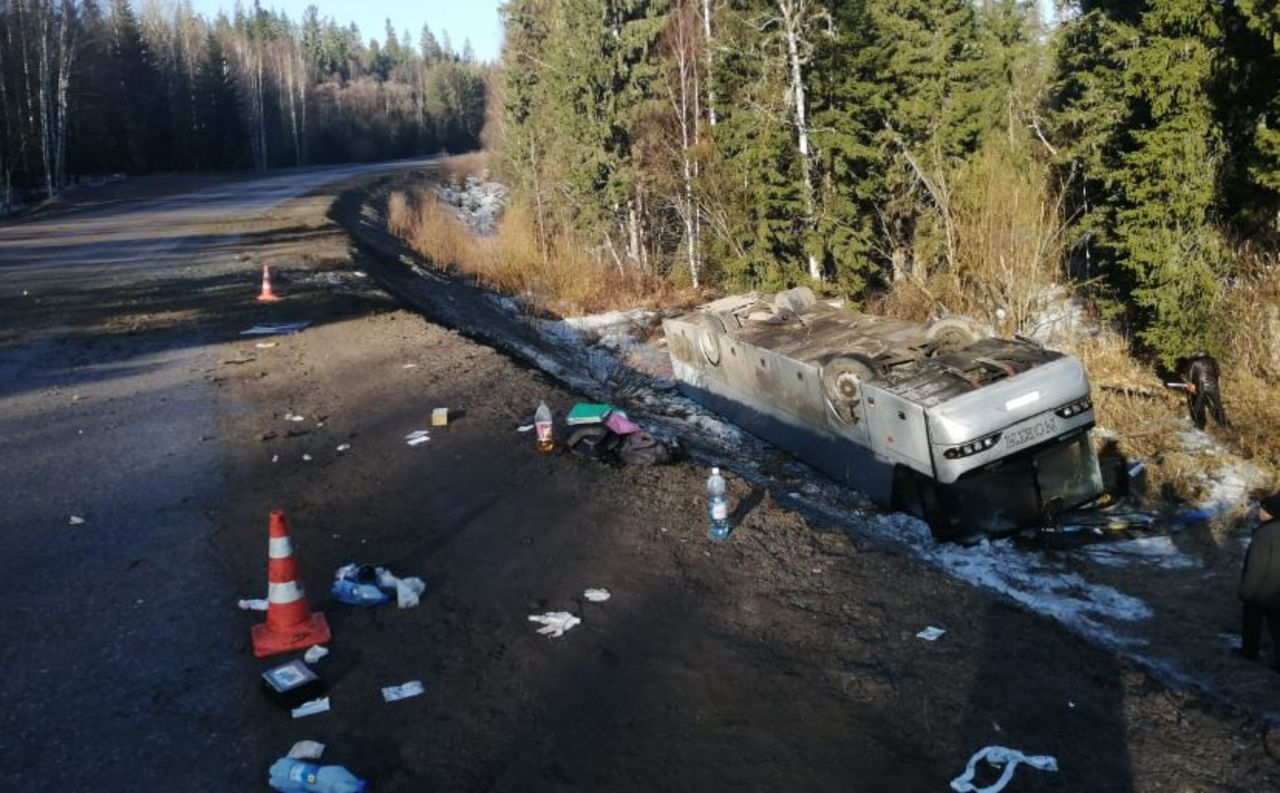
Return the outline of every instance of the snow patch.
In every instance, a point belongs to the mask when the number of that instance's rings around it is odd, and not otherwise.
[[[1130,622],[1150,618],[1154,613],[1146,603],[1108,586],[1090,583],[1078,574],[1065,571],[1039,554],[1018,549],[1008,540],[985,541],[971,547],[935,543],[925,522],[911,516],[898,514],[870,516],[868,523],[882,534],[903,540],[912,554],[964,581],[1008,597],[1081,633],[1104,641],[1114,646],[1130,644],[1135,640],[1122,638],[1113,631],[1108,621]]]
[[[463,181],[440,185],[436,187],[437,196],[442,203],[449,207],[454,215],[476,233],[482,236],[489,236],[496,230],[497,222],[505,208],[508,191],[501,183],[482,180],[473,176],[467,176]]]
[[[1184,552],[1175,545],[1171,536],[1161,535],[1105,544],[1092,545],[1082,549],[1082,554],[1090,560],[1103,566],[1114,567],[1142,566],[1170,570],[1193,569],[1203,567],[1203,561]]]

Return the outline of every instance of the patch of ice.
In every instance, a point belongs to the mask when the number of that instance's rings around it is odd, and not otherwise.
[[[1170,570],[1195,569],[1203,566],[1203,561],[1187,554],[1177,547],[1170,536],[1160,535],[1119,542],[1091,545],[1081,550],[1082,555],[1098,564],[1110,567],[1144,566]]]
[[[1198,502],[1201,506],[1208,506],[1226,509],[1243,503],[1251,490],[1263,486],[1268,482],[1264,472],[1254,464],[1244,461],[1236,460],[1206,473],[1209,492],[1202,501]]]
[[[1010,598],[1079,632],[1118,645],[1126,643],[1103,620],[1131,622],[1152,617],[1153,611],[1146,603],[1108,586],[1090,583],[1077,574],[1065,572],[1038,554],[1017,549],[1009,540],[985,541],[971,548],[934,542],[925,522],[908,515],[896,513],[872,517],[869,522],[882,534],[903,540],[909,552],[960,579]]]
[[[742,438],[742,431],[734,425],[705,414],[695,413],[687,417],[687,422],[718,439],[727,442],[736,443]]]
[[[578,330],[595,332],[603,336],[607,334],[620,334],[633,337],[637,331],[647,331],[656,325],[661,318],[657,312],[645,309],[633,309],[631,310],[606,312],[592,315],[564,318],[564,323]]]

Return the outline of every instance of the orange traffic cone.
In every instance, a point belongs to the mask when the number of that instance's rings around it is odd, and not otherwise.
[[[260,302],[277,302],[281,299],[273,294],[268,265],[263,264],[261,292],[257,299]]]
[[[323,614],[310,612],[302,585],[298,578],[297,566],[283,510],[273,510],[270,515],[268,580],[269,584],[267,617],[264,623],[252,627],[251,632],[255,657],[263,657],[287,652],[330,641],[330,631]]]

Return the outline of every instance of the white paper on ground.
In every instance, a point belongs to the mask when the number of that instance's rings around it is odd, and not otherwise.
[[[237,604],[240,609],[250,611],[267,611],[269,606],[268,599],[240,599]]]
[[[606,589],[600,588],[589,588],[583,592],[584,598],[592,602],[603,602],[608,600],[611,596],[610,592]]]
[[[1024,763],[1038,770],[1056,772],[1058,768],[1056,758],[1052,756],[1028,756],[1017,750],[999,746],[987,746],[975,753],[970,759],[963,774],[950,782],[951,788],[959,793],[1000,793],[1011,779],[1016,768],[1020,763]],[[993,765],[1003,765],[1004,769],[999,778],[990,786],[982,788],[975,787],[972,783],[975,775],[975,766],[982,759]]]
[[[422,682],[417,680],[413,680],[400,685],[384,687],[381,690],[384,702],[391,702],[419,695],[425,691]]]
[[[301,415],[294,414],[290,412],[285,414],[283,418],[287,421],[296,422],[300,422],[305,421],[305,417]]]
[[[522,425],[517,427],[516,431],[521,433],[525,433],[530,431],[534,429],[535,425],[530,424],[528,425]]]
[[[85,519],[82,517],[74,515],[69,516],[69,525],[80,525],[85,523]]]
[[[916,634],[916,637],[926,641],[935,641],[947,632],[943,629],[931,626],[929,626]]]
[[[330,710],[330,701],[328,697],[322,697],[302,704],[299,708],[294,708],[291,712],[292,718],[299,718]]]
[[[325,744],[310,740],[304,740],[295,743],[288,753],[287,757],[298,759],[319,759],[322,755],[325,748]]]
[[[323,645],[313,645],[305,651],[303,658],[309,664],[313,664],[325,657],[330,652]]]
[[[344,443],[336,447],[336,452],[344,452],[350,450],[351,446],[350,444]]]
[[[311,322],[305,321],[301,322],[274,324],[266,324],[256,325],[246,330],[241,331],[240,335],[267,335],[288,334],[295,333],[307,327]]]

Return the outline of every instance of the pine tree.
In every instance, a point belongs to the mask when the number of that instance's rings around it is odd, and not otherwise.
[[[868,3],[875,26],[886,89],[891,99],[880,140],[888,166],[885,171],[886,200],[881,209],[883,232],[889,245],[895,277],[907,271],[920,280],[939,265],[955,266],[957,240],[951,214],[949,180],[956,165],[977,148],[984,133],[992,127],[992,108],[984,105],[983,63],[975,11],[970,0],[873,0]]]
[[[1085,132],[1068,152],[1083,169],[1083,189],[1095,194],[1088,228],[1097,231],[1089,252],[1097,255],[1135,325],[1139,341],[1165,364],[1207,345],[1215,333],[1215,304],[1227,266],[1218,229],[1220,165],[1229,148],[1212,96],[1222,32],[1220,7],[1191,0],[1152,0],[1142,3],[1110,1],[1083,4],[1089,13],[1075,22],[1064,45],[1063,68],[1077,72],[1064,79],[1060,91],[1065,129]]]

